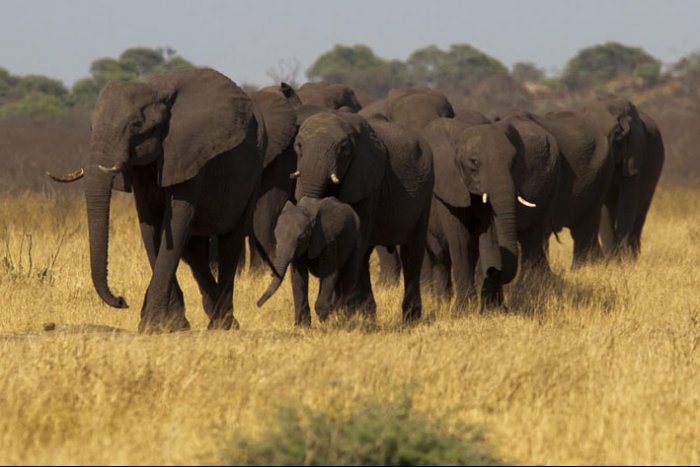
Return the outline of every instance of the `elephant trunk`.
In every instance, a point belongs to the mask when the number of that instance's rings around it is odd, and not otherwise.
[[[515,202],[516,198],[513,180],[509,172],[498,177],[493,185],[494,189],[489,195],[493,216],[481,237],[479,243],[480,252],[484,273],[501,284],[506,284],[512,281],[517,273],[518,256],[516,210]]]
[[[262,307],[271,296],[278,290],[281,285],[289,265],[292,261],[294,256],[294,248],[291,248],[280,245],[278,245],[277,255],[273,265],[273,277],[270,284],[257,303],[257,307]]]
[[[127,302],[122,298],[114,296],[109,288],[107,279],[108,273],[107,269],[108,261],[108,241],[109,219],[111,199],[111,192],[114,175],[106,174],[92,166],[86,181],[86,203],[88,218],[91,272],[93,283],[96,291],[105,303],[116,308],[128,308]]]

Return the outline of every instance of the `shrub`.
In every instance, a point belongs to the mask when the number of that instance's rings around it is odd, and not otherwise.
[[[279,411],[268,429],[258,439],[237,438],[227,460],[230,464],[255,465],[489,465],[495,465],[499,462],[490,454],[479,432],[465,429],[462,437],[448,433],[443,424],[429,420],[425,415],[411,411],[411,405],[410,401],[397,404],[369,403],[348,417],[315,411],[308,408],[287,407]]]

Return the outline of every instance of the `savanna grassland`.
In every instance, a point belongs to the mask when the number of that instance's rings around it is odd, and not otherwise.
[[[377,289],[378,317],[376,325],[358,322],[317,324],[310,331],[294,330],[291,291],[288,284],[261,310],[253,305],[267,284],[268,277],[245,274],[238,277],[235,300],[240,332],[207,332],[196,286],[186,265],[177,272],[185,293],[192,332],[169,335],[143,336],[135,334],[141,301],[150,274],[139,236],[135,210],[129,197],[115,197],[112,208],[110,256],[111,290],[126,297],[132,308],[114,310],[100,303],[90,281],[84,203],[80,197],[29,194],[0,198],[0,463],[19,464],[167,464],[240,462],[237,438],[255,439],[269,430],[280,407],[305,407],[343,419],[370,402],[376,407],[397,402],[408,404],[408,411],[439,422],[456,436],[476,437],[500,462],[535,464],[700,464],[700,234],[700,192],[668,187],[657,194],[644,232],[642,257],[636,264],[596,264],[573,272],[569,268],[571,246],[567,233],[551,243],[552,264],[559,281],[532,281],[508,291],[509,312],[481,315],[475,310],[462,317],[452,317],[448,305],[426,296],[423,323],[407,329],[400,325],[400,288]],[[57,324],[53,332],[42,329],[48,321]]]

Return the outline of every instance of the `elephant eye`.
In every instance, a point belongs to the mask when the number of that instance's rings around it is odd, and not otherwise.
[[[132,133],[136,133],[140,131],[143,125],[143,121],[137,119],[137,120],[132,121],[129,126],[130,130]]]
[[[477,170],[479,167],[480,163],[478,159],[474,157],[470,158],[469,159],[469,160],[471,167],[473,170]]]

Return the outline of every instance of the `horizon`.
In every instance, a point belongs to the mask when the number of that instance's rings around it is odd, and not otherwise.
[[[598,0],[581,4],[571,0],[539,0],[535,5],[506,0],[490,3],[444,1],[427,16],[418,0],[398,2],[394,0],[371,5],[368,0],[359,0],[353,4],[367,7],[348,11],[343,4],[309,0],[299,4],[269,0],[258,2],[227,2],[220,0],[207,0],[196,5],[181,1],[153,0],[142,2],[127,0],[117,4],[79,0],[68,3],[39,0],[11,1],[4,4],[6,13],[0,21],[0,42],[14,46],[3,49],[0,66],[17,75],[40,74],[59,79],[70,88],[78,79],[88,76],[91,61],[104,57],[115,57],[130,47],[170,47],[197,66],[208,66],[224,72],[237,82],[263,85],[272,81],[267,72],[285,61],[298,61],[301,81],[314,60],[337,44],[347,45],[366,44],[381,58],[406,60],[413,51],[433,44],[443,49],[458,43],[469,44],[500,61],[510,69],[516,62],[532,62],[551,76],[560,74],[568,61],[581,49],[607,42],[618,42],[643,49],[667,66],[700,48],[700,31],[692,23],[700,14],[700,3],[689,0],[671,0],[662,4],[649,1],[619,0],[610,5]],[[538,25],[534,28],[520,28],[523,18]],[[270,34],[259,34],[260,24],[269,24]],[[66,17],[71,17],[73,27],[66,27]],[[239,23],[227,18],[244,17]],[[400,20],[385,21],[400,14]]]

